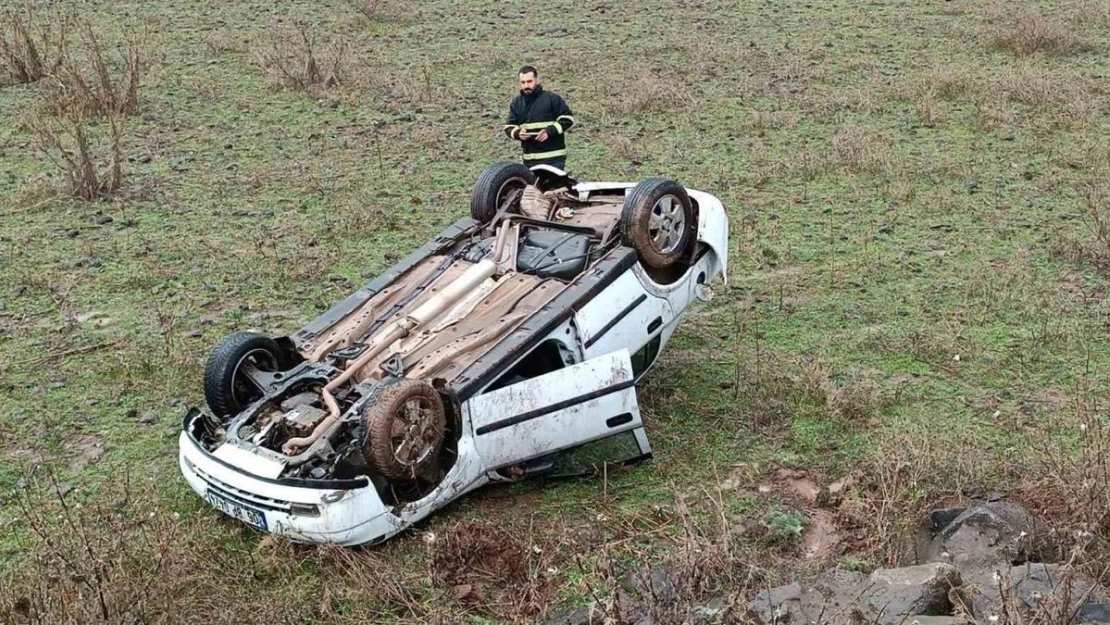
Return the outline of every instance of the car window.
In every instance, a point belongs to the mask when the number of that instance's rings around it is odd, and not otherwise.
[[[489,392],[518,382],[558,370],[566,366],[560,348],[560,342],[554,339],[549,339],[539,344],[524,358],[513,366],[487,388],[484,392]]]
[[[661,342],[661,335],[656,335],[635,353],[631,357],[631,363],[634,378],[639,378],[641,374],[649,368],[658,355]]]

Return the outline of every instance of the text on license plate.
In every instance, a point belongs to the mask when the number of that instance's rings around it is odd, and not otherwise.
[[[260,511],[243,505],[228,499],[208,489],[205,495],[205,499],[213,506],[226,514],[261,530],[267,530],[267,526],[265,515]]]

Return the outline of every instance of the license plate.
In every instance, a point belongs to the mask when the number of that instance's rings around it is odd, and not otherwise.
[[[265,516],[261,511],[248,507],[226,498],[208,489],[205,495],[205,499],[213,506],[222,512],[247,524],[264,531],[268,530]]]

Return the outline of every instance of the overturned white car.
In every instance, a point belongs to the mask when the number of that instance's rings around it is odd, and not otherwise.
[[[191,487],[216,508],[252,526],[303,541],[353,545],[385,540],[465,493],[492,481],[513,481],[530,475],[579,473],[588,467],[651,457],[633,385],[653,363],[692,301],[708,296],[707,282],[727,270],[728,219],[719,200],[661,177],[637,183],[579,183],[557,169],[505,163],[489,167],[472,191],[471,214],[291,336],[274,339],[255,333],[232,333],[215,348],[205,370],[204,391],[210,411],[189,410],[180,439],[180,469]]]

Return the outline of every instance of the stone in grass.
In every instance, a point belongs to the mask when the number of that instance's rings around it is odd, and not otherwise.
[[[962,569],[993,566],[1000,563],[1053,562],[1058,554],[1055,537],[1046,524],[1015,503],[1004,501],[997,501],[968,508],[952,518],[954,510],[937,512],[929,517],[934,528],[943,523],[944,527],[935,530],[931,540],[923,546],[924,560],[931,562],[949,561]]]
[[[142,416],[139,420],[139,423],[143,425],[150,425],[154,423],[157,419],[157,414],[154,410],[149,410],[144,412]]]
[[[851,622],[856,620],[877,625],[901,624],[916,616],[945,616],[953,611],[948,591],[961,586],[960,572],[948,564],[932,563],[897,569],[880,569],[868,576],[858,572],[833,569],[791,584],[758,594],[749,605],[749,615],[759,623]]]

